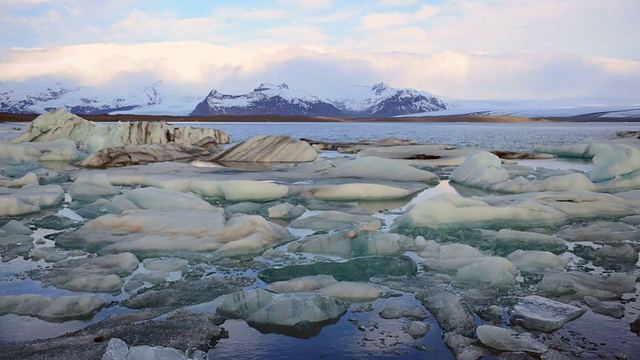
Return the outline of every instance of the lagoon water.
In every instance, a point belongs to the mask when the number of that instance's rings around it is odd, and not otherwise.
[[[623,122],[607,123],[437,123],[278,123],[251,122],[247,123],[182,123],[171,123],[177,127],[191,126],[198,127],[211,127],[223,130],[230,136],[233,142],[240,142],[257,135],[285,135],[297,138],[308,138],[319,141],[338,142],[349,142],[365,140],[378,140],[387,138],[410,139],[418,143],[436,144],[490,148],[514,151],[529,151],[536,145],[554,145],[575,143],[590,139],[611,139],[616,132],[634,130],[640,130],[640,124]]]

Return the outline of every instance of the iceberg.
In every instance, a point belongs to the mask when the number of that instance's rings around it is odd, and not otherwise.
[[[129,145],[118,147],[108,147],[95,152],[83,160],[75,163],[76,166],[94,168],[120,167],[158,162],[182,160],[187,160],[199,157],[210,156],[212,153],[208,150],[194,146],[189,146],[173,143],[158,144]]]
[[[71,140],[75,143],[79,150],[88,153],[94,153],[104,148],[129,145],[154,144],[162,144],[170,142],[175,142],[179,144],[185,144],[194,140],[194,129],[183,130],[177,129],[164,122],[121,122],[113,124],[105,124],[88,121],[63,109],[58,109],[39,116],[30,123],[24,132],[10,139],[13,144],[28,142],[38,142],[65,139]],[[230,143],[229,138],[223,131],[216,129],[197,129],[199,140],[208,136],[217,139],[219,144]]]
[[[37,317],[46,321],[55,322],[67,321],[74,319],[82,319],[90,317],[107,304],[102,297],[95,295],[69,296],[64,296],[54,299],[37,294],[25,294],[23,295],[0,295],[0,315],[11,314],[31,316]]]
[[[396,160],[389,159],[371,156],[372,157],[361,157],[341,163],[327,171],[328,175],[332,177],[360,178],[392,181],[409,182],[420,182],[433,183],[439,180],[438,176],[428,171],[418,169]]]
[[[305,323],[322,323],[332,320],[336,320],[346,312],[346,306],[341,300],[314,293],[300,293],[274,294],[262,289],[251,289],[223,296],[217,309],[218,313],[230,318],[243,319],[251,324],[266,325],[277,325],[291,327],[295,327]]]
[[[61,235],[56,238],[56,242],[62,246],[77,247],[102,253],[132,252],[142,257],[175,256],[180,254],[216,259],[228,257],[252,255],[258,254],[269,248],[290,240],[293,236],[282,226],[269,222],[260,216],[252,215],[237,215],[227,220],[223,209],[213,207],[213,210],[148,210],[126,211],[121,215],[107,214],[90,221],[71,233]]]
[[[315,150],[306,142],[286,136],[257,136],[232,147],[218,154],[214,159],[214,161],[223,163],[228,162],[257,162],[280,163],[287,163],[310,162],[316,160],[318,156]]]
[[[101,256],[93,258],[77,259],[69,260],[58,262],[52,270],[39,270],[32,274],[32,277],[41,280],[44,284],[57,286],[57,287],[74,291],[115,293],[119,293],[123,284],[122,278],[131,274],[134,270],[138,268],[139,262],[135,255],[128,253],[121,253],[119,254]]]

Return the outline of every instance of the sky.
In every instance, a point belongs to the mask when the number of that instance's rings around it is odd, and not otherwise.
[[[640,0],[413,0],[345,1],[331,0],[180,1],[158,0],[1,0],[0,7],[0,82],[14,86],[38,87],[58,82],[97,88],[129,88],[146,86],[161,80],[166,88],[179,92],[204,95],[213,89],[226,93],[247,93],[263,82],[287,83],[290,87],[329,97],[355,85],[370,85],[383,81],[393,87],[418,89],[451,99],[488,100],[525,100],[593,97],[640,99]]]

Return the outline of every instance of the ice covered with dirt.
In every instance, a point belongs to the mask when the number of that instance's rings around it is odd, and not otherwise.
[[[221,130],[207,128],[199,129],[188,128],[182,129],[176,129],[171,125],[164,122],[120,122],[113,124],[105,124],[88,121],[78,116],[72,114],[63,109],[58,109],[42,115],[32,121],[22,133],[11,139],[11,143],[38,142],[65,139],[75,142],[79,150],[88,153],[93,153],[107,147],[123,146],[129,144],[146,144],[175,142],[180,143],[189,143],[197,141],[208,136],[217,139],[222,144],[231,142],[228,136]],[[198,136],[197,140],[194,136],[194,131]]]
[[[118,167],[168,161],[189,160],[194,158],[212,156],[212,151],[195,146],[181,145],[173,143],[162,144],[154,143],[153,144],[131,145],[104,148],[90,155],[81,161],[74,164],[78,166],[90,168],[97,168]]]
[[[256,136],[246,141],[236,145],[220,153],[215,157],[215,161],[222,162],[256,162],[279,163],[283,162],[287,163],[308,162],[316,160],[319,156],[314,149],[306,142],[285,136]]]

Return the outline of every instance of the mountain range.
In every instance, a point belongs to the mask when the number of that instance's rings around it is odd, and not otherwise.
[[[96,88],[76,87],[57,83],[41,90],[21,89],[11,84],[0,82],[0,112],[23,114],[37,114],[60,108],[79,114],[124,114],[184,116],[193,115],[297,115],[323,117],[373,118],[407,116],[471,115],[507,115],[537,118],[552,117],[620,118],[640,117],[640,100],[627,100],[615,102],[599,99],[562,100],[541,102],[528,101],[495,102],[487,101],[447,102],[429,93],[412,89],[394,89],[383,82],[371,86],[355,86],[347,90],[347,94],[330,99],[314,95],[298,89],[292,89],[286,84],[277,85],[264,83],[246,94],[224,94],[214,89],[206,97],[178,95],[160,81],[144,87],[132,88],[112,93]]]
[[[298,90],[290,89],[287,84],[276,85],[264,83],[251,92],[243,95],[232,95],[222,94],[214,90],[201,102],[195,108],[191,115],[261,115],[265,114],[278,115],[294,115],[340,117],[388,117],[443,110],[448,109],[449,105],[431,94],[410,89],[394,89],[383,83],[379,83],[369,87],[354,87],[350,97],[338,99],[326,99]]]

